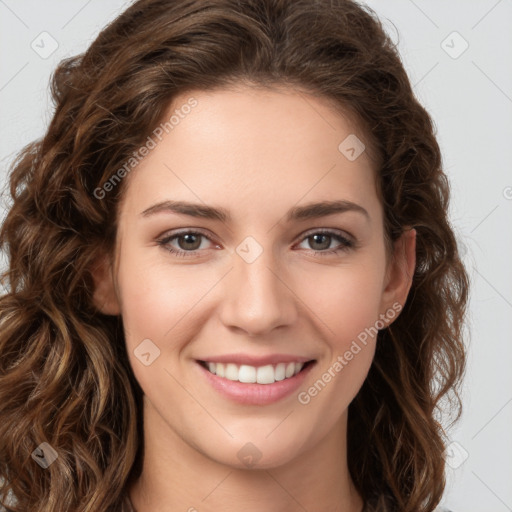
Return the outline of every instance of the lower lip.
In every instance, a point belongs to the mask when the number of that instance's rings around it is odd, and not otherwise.
[[[299,388],[310,371],[316,363],[316,361],[307,365],[304,369],[294,376],[281,381],[277,381],[272,384],[244,383],[237,381],[233,381],[216,375],[212,373],[196,361],[197,365],[214,389],[226,397],[241,404],[252,405],[267,405],[278,401],[291,394]]]

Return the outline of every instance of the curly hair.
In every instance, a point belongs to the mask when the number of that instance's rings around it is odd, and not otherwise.
[[[396,321],[380,332],[374,360],[364,384],[350,406],[347,433],[349,470],[368,511],[430,512],[438,505],[445,487],[444,460],[446,433],[437,415],[447,399],[456,422],[461,414],[460,384],[466,367],[463,334],[469,282],[447,214],[450,190],[431,118],[415,97],[396,48],[372,9],[347,0],[138,0],[101,32],[85,53],[62,61],[52,76],[51,89],[55,110],[45,136],[25,147],[11,167],[9,177],[10,205],[0,231],[0,246],[8,256],[8,267],[1,277],[7,291],[0,300],[0,502],[8,512],[119,511],[127,484],[140,474],[143,452],[142,391],[132,372],[126,352],[122,318],[103,314],[93,305],[93,270],[100,255],[113,253],[123,181],[100,199],[96,193],[132,155],[160,122],[174,96],[191,89],[211,90],[245,82],[266,87],[283,85],[327,99],[341,111],[353,114],[362,125],[379,161],[376,178],[383,207],[386,241],[396,240],[409,225],[417,231],[416,265],[409,297]],[[44,471],[30,457],[42,442],[48,442],[60,456]]]

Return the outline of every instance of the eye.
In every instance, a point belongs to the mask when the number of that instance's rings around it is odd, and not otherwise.
[[[211,240],[206,235],[198,231],[183,231],[157,240],[158,245],[162,246],[171,253],[177,256],[182,257],[194,256],[201,246],[202,239]],[[170,244],[173,241],[177,241],[178,248]]]
[[[189,230],[168,235],[157,240],[157,244],[178,257],[194,257],[202,249],[208,248],[201,245],[204,238],[211,242],[211,239],[205,234],[199,231]],[[327,256],[356,248],[356,243],[338,232],[329,230],[320,230],[307,233],[302,239],[302,243],[307,240],[313,246],[312,250],[316,256]],[[333,248],[329,249],[333,240],[339,243]]]
[[[345,252],[356,247],[356,243],[336,231],[324,230],[307,233],[303,239],[303,241],[310,241],[309,243],[313,248],[312,250],[316,253],[315,256],[326,256],[343,252]],[[333,240],[337,240],[338,244],[335,248],[327,250],[330,247]]]

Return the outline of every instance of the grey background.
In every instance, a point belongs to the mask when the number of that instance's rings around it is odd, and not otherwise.
[[[392,37],[396,41],[417,96],[434,118],[444,159],[444,167],[452,185],[451,219],[463,247],[472,282],[469,322],[469,364],[464,390],[464,414],[456,428],[449,431],[452,447],[448,456],[447,487],[444,504],[455,512],[512,512],[512,339],[512,273],[510,264],[512,251],[512,19],[512,0],[483,0],[472,2],[460,0],[373,0],[366,3],[376,10]],[[62,58],[84,51],[104,26],[129,4],[122,0],[0,0],[0,185],[4,186],[8,167],[14,156],[26,143],[43,135],[51,114],[48,85],[50,73]],[[47,31],[59,46],[53,54],[43,59],[30,45],[42,52],[51,50],[52,39],[39,34]],[[2,199],[2,217],[5,213],[5,203]]]

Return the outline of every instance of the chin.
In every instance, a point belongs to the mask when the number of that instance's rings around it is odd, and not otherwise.
[[[230,443],[219,443],[218,446],[223,450],[212,452],[210,448],[202,453],[215,462],[235,469],[252,470],[259,470],[275,468],[286,465],[299,456],[300,447],[298,443],[291,444],[289,438],[287,445],[284,439],[276,439],[271,442],[263,438],[262,441],[255,440],[253,436],[248,436],[247,441],[243,442],[236,440],[230,440]]]

